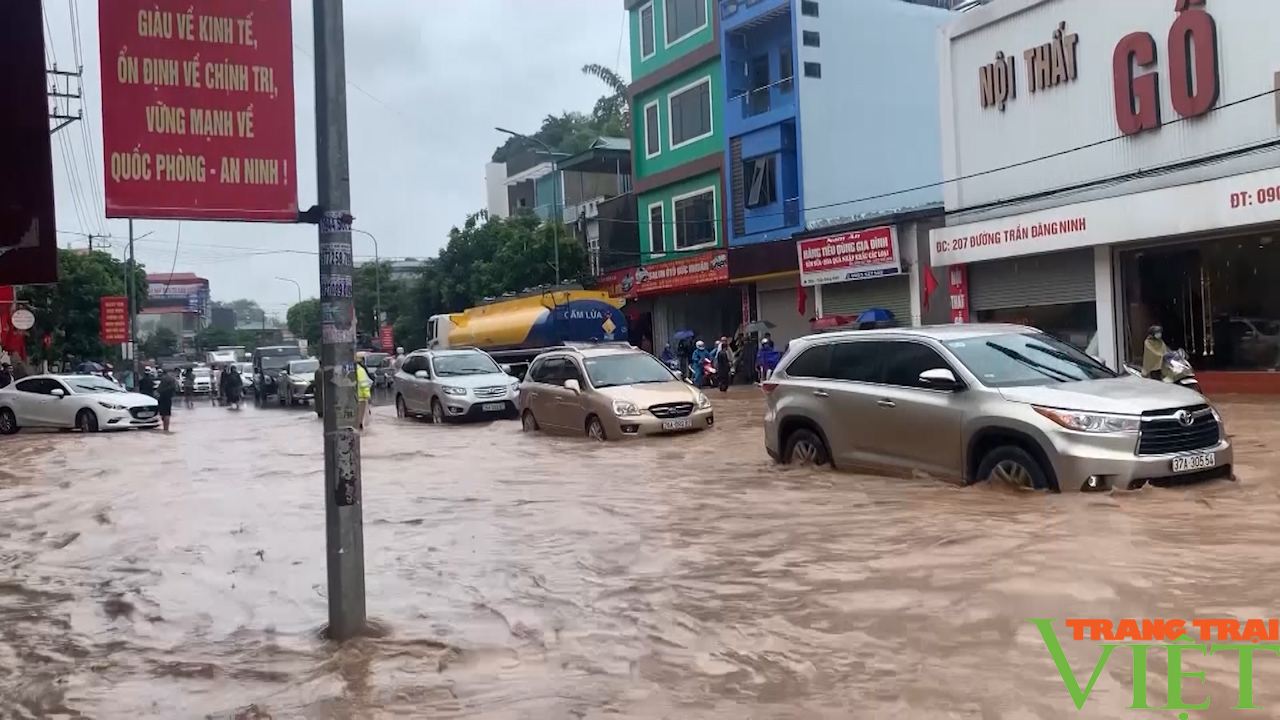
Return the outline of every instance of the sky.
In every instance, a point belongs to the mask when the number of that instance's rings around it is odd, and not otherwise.
[[[447,241],[448,230],[485,205],[484,167],[495,147],[505,140],[494,126],[532,134],[544,116],[570,110],[588,112],[605,89],[597,79],[581,74],[583,64],[599,62],[627,76],[629,59],[622,0],[346,0],[345,19],[352,210],[357,226],[375,235],[381,258],[433,257]],[[304,298],[318,295],[315,226],[211,222],[135,221],[135,254],[150,272],[194,272],[208,279],[214,300],[256,299],[269,314],[280,314],[298,299],[298,288],[276,277],[296,279]],[[78,53],[83,67],[84,119],[58,132],[52,139],[59,238],[63,247],[87,247],[89,233],[109,235],[110,251],[124,258],[128,221],[104,219],[97,0],[44,0],[50,47],[59,70],[74,70]],[[316,201],[312,3],[292,0],[299,208],[311,207]],[[357,260],[373,258],[374,242],[358,233],[353,238]]]

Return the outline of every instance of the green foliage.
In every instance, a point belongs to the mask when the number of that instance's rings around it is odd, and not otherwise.
[[[160,326],[150,333],[139,345],[139,350],[143,357],[154,358],[168,357],[177,354],[180,346],[180,340],[174,331],[168,327]]]
[[[598,64],[588,64],[582,67],[582,73],[597,78],[609,88],[611,94],[602,97],[597,101],[592,114],[593,121],[602,127],[617,126],[620,131],[616,136],[627,137],[630,129],[630,100],[626,81],[614,70]]]
[[[100,339],[100,298],[106,296],[125,296],[127,265],[104,252],[77,252],[64,249],[59,251],[59,282],[52,285],[18,286],[18,299],[26,301],[36,317],[36,324],[28,333],[28,351],[33,359],[58,360],[71,355],[81,359],[119,360],[119,346],[105,346]],[[135,266],[135,300],[139,309],[145,305],[148,286],[142,266]],[[46,350],[42,341],[48,334],[52,344]]]
[[[558,116],[550,115],[543,119],[540,129],[529,137],[544,144],[557,152],[573,155],[587,150],[595,140],[603,136],[614,137],[629,137],[625,113],[613,113],[598,117],[577,112],[566,112]],[[524,151],[541,149],[541,145],[521,137],[510,137],[493,153],[492,162],[505,162],[511,157]]]
[[[320,301],[314,298],[305,300],[290,307],[287,313],[287,327],[295,337],[307,339],[309,348],[319,348],[321,339],[320,320]],[[314,355],[319,355],[317,350]]]

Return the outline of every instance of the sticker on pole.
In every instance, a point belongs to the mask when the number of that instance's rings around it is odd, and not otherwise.
[[[100,0],[98,11],[105,168],[104,192],[107,218],[131,218],[293,222],[298,220],[292,21],[290,0]]]
[[[335,504],[340,507],[354,506],[360,502],[360,485],[359,481],[360,455],[358,437],[352,428],[339,428],[334,437],[337,470],[336,475]]]
[[[19,308],[12,313],[11,318],[12,327],[20,331],[25,331],[29,330],[34,326],[36,318],[32,312],[25,308]]]
[[[350,213],[339,211],[325,211],[321,219],[319,231],[322,234],[328,234],[347,233],[351,232],[354,218]]]

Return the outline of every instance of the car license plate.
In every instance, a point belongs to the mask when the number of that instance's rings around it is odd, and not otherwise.
[[[663,430],[680,430],[693,428],[692,418],[681,418],[677,419],[664,420],[661,426]]]
[[[141,411],[136,415],[140,419],[148,419],[152,417],[156,414],[155,411]]]
[[[1172,460],[1172,471],[1175,473],[1190,472],[1214,468],[1216,464],[1216,457],[1214,453],[1203,453],[1199,454],[1177,457]]]
[[[482,405],[482,410],[488,412],[497,411],[501,411],[505,409],[505,403],[486,403]]]

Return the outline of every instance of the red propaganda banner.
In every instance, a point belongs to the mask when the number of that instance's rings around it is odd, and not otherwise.
[[[383,349],[389,352],[393,350],[394,344],[393,326],[385,323],[381,325],[380,334],[380,338]]]
[[[109,218],[140,218],[292,222],[297,220],[297,185],[292,34],[290,0],[103,0],[99,3],[106,211]]]
[[[57,283],[58,269],[50,131],[59,127],[50,123],[42,11],[39,2],[4,2],[0,15],[0,93],[5,99],[4,111],[0,111],[0,155],[3,159],[0,171],[0,285]]]
[[[726,250],[715,250],[673,260],[646,265],[636,270],[632,278],[623,278],[624,291],[626,285],[631,284],[636,295],[642,295],[693,289],[727,284],[729,279],[728,256]]]
[[[128,305],[126,296],[105,296],[100,298],[100,336],[103,343],[108,344],[120,344],[128,342]]]
[[[970,316],[968,302],[967,275],[967,265],[954,265],[947,268],[951,316],[952,323],[968,323]]]
[[[801,282],[804,286],[841,282],[900,273],[901,269],[896,231],[891,225],[855,231],[826,237],[801,240],[797,244]]]

